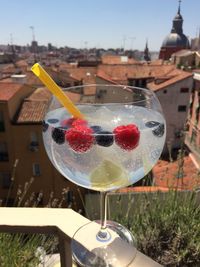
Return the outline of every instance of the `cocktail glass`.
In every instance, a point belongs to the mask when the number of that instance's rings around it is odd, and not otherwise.
[[[44,144],[48,155],[55,168],[66,178],[72,182],[80,186],[91,190],[100,191],[101,209],[100,227],[97,231],[96,223],[92,222],[82,227],[76,232],[72,241],[73,258],[82,266],[127,266],[133,261],[136,254],[136,245],[134,239],[129,231],[120,224],[111,221],[107,221],[107,193],[120,188],[132,185],[148,174],[156,163],[160,156],[165,142],[165,121],[160,104],[155,94],[150,90],[136,87],[108,84],[110,85],[94,84],[72,87],[62,90],[66,93],[73,92],[81,93],[80,101],[76,105],[83,115],[82,119],[73,118],[54,96],[53,96],[44,120],[43,135]],[[85,243],[92,243],[93,249],[92,251],[80,244],[77,240],[84,240],[85,237]],[[83,94],[85,92],[93,92],[91,95]]]

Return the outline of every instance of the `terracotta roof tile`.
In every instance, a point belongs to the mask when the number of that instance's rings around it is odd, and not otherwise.
[[[7,82],[0,82],[0,101],[8,101],[24,86],[21,84],[15,83],[9,82],[11,83]]]
[[[28,66],[28,62],[27,64],[26,60],[20,60],[16,62],[16,66],[18,67],[22,67],[27,68]]]
[[[67,71],[71,78],[73,78],[80,81],[86,79],[89,73],[91,77],[92,76],[96,74],[96,67],[70,67],[66,66],[63,68],[64,67],[60,68],[64,71]]]
[[[163,82],[158,83],[158,84],[154,81],[147,84],[147,87],[152,90],[155,91],[161,90],[162,89],[172,84],[176,83],[185,79],[193,76],[193,74],[191,73],[175,69],[177,70],[172,71],[165,76],[164,77],[158,76],[154,78],[163,80]]]
[[[47,101],[47,103],[50,99],[52,95],[50,91],[45,87],[39,87],[41,88],[37,88],[30,96],[26,98],[26,101]]]
[[[42,82],[39,80],[39,78],[34,75],[32,71],[28,71],[24,74],[26,74],[26,83],[30,85],[39,86],[43,86]]]
[[[169,188],[160,186],[137,186],[133,187],[128,187],[117,190],[117,192],[123,193],[138,192],[154,192],[158,191],[165,192],[169,191]]]
[[[141,62],[134,59],[131,59],[126,56],[110,55],[105,55],[101,57],[102,63],[103,64],[142,64]]]
[[[166,187],[177,187],[181,189],[192,189],[196,186],[200,186],[200,180],[198,179],[198,175],[199,171],[195,166],[190,156],[185,156],[184,159],[182,177],[181,179],[181,174],[180,169],[181,161],[175,160],[177,161],[171,162],[166,161],[162,160],[159,160],[155,167],[153,169],[153,173],[155,181],[155,185],[157,186]]]
[[[20,110],[18,116],[16,120],[16,123],[22,124],[31,123],[41,123],[43,119],[49,102],[52,96],[52,95],[48,89],[44,87],[40,87],[35,90],[29,97],[25,98]],[[76,93],[68,92],[66,92],[67,96],[75,103],[80,101],[81,95]]]
[[[107,65],[103,64],[98,66],[97,75],[103,75],[103,73],[112,80],[118,82],[123,81],[127,81],[128,78],[138,79],[143,78],[152,78],[156,76],[164,75],[170,71],[174,70],[176,66],[172,65],[163,65],[162,67],[158,65],[151,65],[153,66],[142,64],[144,65]]]
[[[1,69],[1,73],[6,74],[14,74],[16,71],[16,69],[13,64],[8,64],[8,65]]]
[[[42,121],[44,117],[47,106],[47,104],[46,102],[32,101],[25,101],[23,103],[16,122],[19,123],[33,123],[33,122],[37,123],[42,122]]]
[[[73,103],[77,103],[80,102],[81,96],[81,95],[77,93],[67,92],[66,93],[69,98],[70,98]]]

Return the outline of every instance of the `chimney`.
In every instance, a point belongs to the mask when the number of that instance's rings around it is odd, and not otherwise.
[[[11,75],[12,82],[21,84],[25,84],[27,79],[27,78],[25,74],[13,74],[15,75]]]

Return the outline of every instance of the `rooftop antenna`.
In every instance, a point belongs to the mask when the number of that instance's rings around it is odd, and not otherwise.
[[[127,38],[124,34],[123,39],[122,49],[125,51],[125,46]]]
[[[133,50],[133,41],[137,38],[133,37],[128,38],[131,40],[130,47],[131,50]]]
[[[13,36],[11,32],[10,34],[10,41],[11,47],[13,44]]]
[[[30,26],[30,28],[32,32],[32,41],[35,41],[35,37],[34,26]]]

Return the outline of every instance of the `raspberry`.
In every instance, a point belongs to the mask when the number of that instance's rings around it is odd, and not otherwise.
[[[96,141],[97,144],[101,146],[108,147],[112,145],[114,141],[114,138],[112,132],[106,131],[99,131],[95,137]]]
[[[140,135],[140,134],[139,130],[137,126],[133,124],[128,124],[130,125],[123,126],[119,126],[115,128],[113,132],[115,136],[115,141],[118,146],[125,150],[131,150],[137,147],[139,143]]]
[[[82,153],[88,151],[92,146],[94,142],[93,130],[85,126],[81,125],[73,128],[71,128],[66,132],[65,137],[70,146],[75,152],[79,152]]]
[[[63,144],[65,141],[65,133],[62,129],[58,128],[54,128],[52,131],[52,139],[58,144]]]
[[[83,126],[87,126],[87,121],[82,119],[75,119],[72,123],[71,127],[72,125],[72,127]]]
[[[72,118],[68,118],[70,119],[63,120],[61,123],[61,127],[67,129],[71,127],[75,127],[81,125],[87,125],[87,121],[82,119]]]
[[[77,119],[73,118],[70,118],[65,120],[64,119],[61,123],[61,127],[63,128],[67,128],[66,129],[71,127],[73,122]]]

